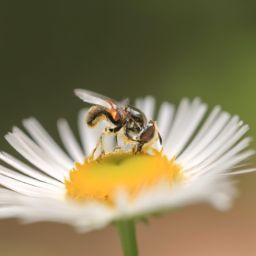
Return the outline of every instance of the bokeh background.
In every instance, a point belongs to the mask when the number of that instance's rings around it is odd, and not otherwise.
[[[73,96],[73,89],[78,87],[87,88],[120,99],[128,96],[132,99],[147,94],[154,95],[158,101],[167,100],[177,103],[184,96],[192,97],[199,96],[211,106],[219,103],[225,110],[238,115],[251,126],[250,135],[255,137],[256,133],[256,2],[248,0],[234,1],[225,0],[205,1],[201,0],[141,1],[65,1],[30,1],[4,1],[0,2],[0,64],[0,121],[0,147],[5,150],[11,150],[2,137],[15,125],[20,125],[22,119],[32,115],[37,117],[54,136],[58,140],[55,126],[57,117],[67,117],[76,127],[76,114],[83,104]],[[248,256],[256,255],[256,174],[250,174],[239,178],[240,195],[232,210],[226,213],[220,213],[204,205],[183,208],[160,218],[152,219],[149,225],[141,224],[138,229],[141,256],[166,255],[213,256],[217,255]],[[36,256],[45,255],[63,256],[78,255],[113,256],[122,255],[117,235],[112,227],[82,235],[78,234],[71,228],[64,225],[48,223],[21,225],[15,220],[0,220],[0,241],[1,255],[10,256]]]

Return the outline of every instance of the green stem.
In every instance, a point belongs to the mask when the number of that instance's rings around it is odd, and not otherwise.
[[[117,226],[121,242],[124,256],[138,256],[137,242],[136,239],[136,233],[134,220],[124,220],[117,222]]]

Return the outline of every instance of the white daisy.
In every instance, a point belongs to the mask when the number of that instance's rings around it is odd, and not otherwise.
[[[207,106],[197,98],[192,101],[184,98],[177,108],[169,102],[162,103],[156,116],[155,99],[149,96],[135,100],[135,105],[144,112],[148,119],[156,120],[163,140],[163,152],[136,154],[128,153],[109,154],[98,161],[85,160],[85,156],[90,156],[102,132],[103,123],[95,128],[89,128],[85,122],[86,108],[79,113],[78,126],[81,142],[81,146],[75,137],[67,121],[63,119],[58,121],[57,126],[64,149],[56,143],[36,119],[30,118],[23,121],[26,133],[16,127],[9,133],[5,137],[11,146],[24,158],[25,162],[5,152],[1,152],[0,179],[0,212],[0,218],[17,217],[27,222],[42,221],[53,221],[71,224],[82,231],[88,231],[127,219],[133,219],[189,204],[200,202],[208,202],[220,209],[226,209],[230,207],[232,200],[236,193],[234,185],[230,180],[230,175],[245,172],[254,171],[241,164],[256,153],[248,148],[251,139],[244,136],[249,127],[241,121],[238,116],[232,116],[217,106],[206,116]]]

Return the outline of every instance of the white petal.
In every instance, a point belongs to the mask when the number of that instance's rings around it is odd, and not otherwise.
[[[152,120],[154,117],[155,104],[155,100],[152,96],[148,96],[144,98],[142,105],[142,109],[141,109],[144,113],[146,116],[148,120]]]
[[[64,181],[65,177],[65,170],[64,170],[51,158],[41,149],[27,137],[17,128],[14,128],[12,133],[7,134],[5,137],[12,147],[17,151],[25,158],[34,165],[44,172],[60,181]]]
[[[184,125],[184,120],[186,119],[190,108],[190,104],[188,100],[186,98],[182,100],[175,114],[174,120],[168,136],[165,142],[163,143],[164,147],[164,151],[171,159],[172,155],[168,153],[172,147],[175,146],[175,142],[177,134],[184,128],[183,123]]]
[[[175,108],[173,105],[167,102],[163,102],[165,103],[162,103],[160,108],[157,120],[157,124],[159,128],[160,133],[163,140],[164,141],[165,141],[169,130],[171,126],[174,114]]]
[[[35,179],[24,175],[14,171],[1,165],[0,166],[0,174],[4,175],[5,176],[22,182],[25,183],[41,188],[52,191],[59,192],[63,192],[64,188],[64,184],[62,188],[57,188],[56,186],[43,182],[39,181]]]
[[[135,107],[142,111],[146,116],[148,120],[150,120],[154,119],[155,105],[155,101],[154,97],[150,96],[147,96],[143,98],[137,98],[135,101]]]
[[[222,210],[226,210],[230,207],[232,200],[236,194],[236,191],[233,184],[228,180],[212,176],[203,177],[192,182],[184,183],[171,188],[168,182],[163,181],[150,189],[146,189],[143,191],[132,201],[122,191],[121,196],[117,194],[117,198],[119,214],[119,218],[130,217],[151,213],[160,212],[166,209],[170,209],[180,207],[182,206],[200,202],[208,202],[212,204],[216,207]]]
[[[255,151],[253,150],[248,150],[244,152],[229,158],[226,156],[222,158],[219,162],[213,165],[212,165],[205,169],[204,170],[202,173],[211,172],[215,171],[216,172],[225,172],[229,171],[239,163],[244,161],[255,155]],[[197,174],[202,174],[200,173],[199,173]]]
[[[198,170],[205,168],[211,164],[214,163],[218,162],[221,157],[225,154],[229,152],[234,145],[238,142],[248,129],[248,126],[244,126],[237,131],[234,130],[238,127],[233,127],[235,128],[231,130],[232,129],[223,130],[224,134],[222,133],[221,132],[219,138],[214,141],[209,147],[188,164],[186,165],[186,169],[196,168]],[[242,145],[245,145],[239,150],[241,150],[249,146],[250,140],[249,138],[246,138]],[[228,134],[226,134],[227,130]]]
[[[170,141],[169,146],[167,143],[165,153],[171,158],[175,156],[178,156],[183,149],[191,138],[194,132],[200,123],[207,109],[206,105],[201,103],[199,99],[195,99],[190,105],[190,108],[187,113],[186,117],[183,118],[183,120],[177,128],[177,129],[173,135],[173,136],[169,135],[171,136],[167,139]]]
[[[238,171],[234,171],[227,173],[224,174],[227,175],[236,175],[245,174],[249,173],[254,172],[256,171],[256,168],[246,168],[248,169],[245,168],[243,169]]]
[[[224,171],[229,169],[235,167],[235,165],[241,162],[254,155],[254,151],[250,150],[243,152],[239,154],[238,153],[242,151],[248,147],[250,143],[250,138],[245,138],[236,145],[231,149],[224,154],[217,160],[209,164],[198,167],[187,171],[190,175],[198,173],[196,174],[206,173],[211,171],[218,170],[220,169]]]
[[[63,187],[63,184],[56,180],[52,178],[29,166],[17,159],[5,152],[0,152],[0,159],[9,165],[21,172],[27,175],[36,179],[53,185],[57,187]]]
[[[73,164],[73,162],[67,155],[60,147],[52,138],[42,126],[35,118],[31,118],[23,120],[23,124],[35,141],[37,142],[39,146],[51,155],[55,160],[57,162],[61,165],[67,169],[68,169],[72,168]]]
[[[65,119],[60,119],[57,124],[58,126],[59,133],[62,141],[67,151],[72,157],[74,161],[82,163],[84,162],[84,158],[85,158],[84,154],[81,149],[70,127],[68,123]]]
[[[144,99],[142,98],[137,98],[135,101],[135,107],[143,111],[144,111],[143,106],[144,108]]]
[[[230,118],[230,114],[223,112],[225,113],[221,113],[217,120],[213,123],[211,127],[206,131],[198,143],[197,143],[192,147],[188,146],[187,150],[185,150],[184,154],[181,155],[178,161],[179,161],[184,165],[185,165],[189,164],[192,160],[196,158],[196,156],[204,150],[206,150],[209,145],[214,142],[214,140],[225,126]],[[191,145],[194,142],[192,141]],[[202,131],[204,128],[203,126]]]
[[[0,206],[0,218],[16,217],[21,218],[24,222],[28,223],[40,221],[51,221],[70,224],[76,227],[78,231],[83,232],[87,232],[93,229],[101,228],[105,226],[111,222],[115,217],[115,212],[112,207],[108,207],[102,204],[97,203],[93,202],[84,204],[79,204],[72,202],[48,198],[35,198],[22,196],[18,196],[18,197],[14,194],[9,194],[9,200],[12,196],[14,199],[14,203],[16,200],[16,205]],[[0,204],[2,199],[0,194]]]
[[[64,195],[63,191],[59,192],[55,191],[53,192],[46,189],[41,188],[25,183],[22,182],[8,177],[1,174],[0,175],[0,184],[5,187],[24,195],[34,197],[50,197],[54,198],[55,197],[59,197]]]
[[[16,206],[7,206],[3,207],[0,207],[0,218],[13,218],[18,216],[24,214],[25,211],[27,210],[22,207]]]
[[[211,112],[207,119],[199,131],[195,136],[192,141],[187,147],[184,151],[179,157],[179,161],[181,162],[185,162],[188,157],[190,157],[191,153],[195,150],[194,149],[200,142],[207,133],[214,123],[215,120],[219,117],[220,111],[221,110],[219,106],[216,106]]]

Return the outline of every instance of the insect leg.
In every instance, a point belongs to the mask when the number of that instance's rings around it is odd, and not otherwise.
[[[144,143],[138,142],[136,149],[136,153],[137,153],[141,152],[143,147]]]
[[[122,127],[122,125],[119,125],[113,128],[107,128],[107,132],[108,131],[112,133],[117,133]]]
[[[94,159],[95,154],[98,149],[100,149],[101,152],[100,153],[99,157],[105,154],[103,139],[106,134],[108,133],[108,129],[106,128],[102,133],[98,140],[98,141],[92,153],[91,158]]]
[[[120,148],[119,146],[118,139],[118,135],[117,133],[121,130],[122,126],[123,125],[119,125],[119,126],[112,128],[108,128],[108,130],[107,128],[108,132],[114,133],[115,137],[114,136],[115,144],[114,150],[116,150]]]
[[[101,157],[104,153],[103,144],[103,134],[102,134],[99,139],[94,149],[93,150],[90,158],[93,159],[94,159],[95,154],[98,149],[100,148],[101,152],[100,155]]]
[[[162,138],[159,132],[158,131],[158,136],[161,147],[162,145]]]

